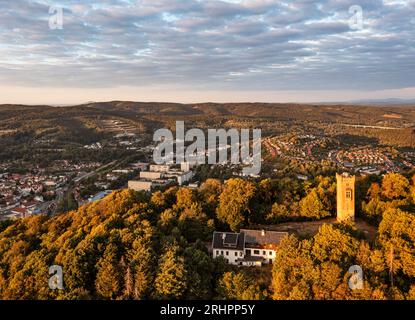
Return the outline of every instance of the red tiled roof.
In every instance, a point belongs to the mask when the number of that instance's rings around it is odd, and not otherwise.
[[[27,214],[28,212],[26,208],[20,207],[16,207],[18,208],[11,209],[12,214],[13,213],[16,213]]]

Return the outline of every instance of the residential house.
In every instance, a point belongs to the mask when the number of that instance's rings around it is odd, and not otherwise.
[[[213,257],[216,258],[221,256],[225,258],[226,262],[233,265],[250,266],[261,266],[264,264],[272,264],[275,258],[278,247],[283,238],[287,236],[288,232],[282,232],[259,230],[255,230],[241,229],[239,233],[223,232],[214,232],[212,244]]]

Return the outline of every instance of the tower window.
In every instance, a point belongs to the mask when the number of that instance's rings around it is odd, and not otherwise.
[[[352,190],[351,189],[347,189],[346,192],[346,198],[348,199],[352,199]]]

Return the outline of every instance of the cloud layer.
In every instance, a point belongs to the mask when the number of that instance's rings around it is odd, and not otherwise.
[[[180,86],[200,90],[374,90],[415,87],[415,1],[382,0],[330,0],[324,1],[302,0],[230,0],[226,1],[208,0],[120,0],[58,1],[24,0],[16,1],[0,0],[0,85],[84,88],[112,88],[118,86],[148,87],[155,86]],[[49,29],[50,5],[63,8],[63,29]],[[363,9],[362,29],[350,28],[360,19],[349,8],[357,3]]]

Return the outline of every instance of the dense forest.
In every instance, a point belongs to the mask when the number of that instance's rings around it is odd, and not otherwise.
[[[149,195],[128,190],[117,191],[100,201],[54,217],[37,216],[12,222],[3,222],[0,226],[0,298],[7,299],[415,299],[415,251],[414,180],[399,174],[390,174],[382,178],[365,178],[358,181],[357,191],[359,219],[365,219],[378,229],[375,240],[371,241],[353,224],[323,224],[314,236],[303,238],[294,232],[283,240],[271,270],[232,267],[225,264],[222,259],[213,260],[208,250],[213,230],[234,230],[255,224],[275,225],[283,221],[303,221],[321,219],[335,215],[335,182],[332,176],[318,177],[311,181],[302,182],[292,179],[264,180],[256,183],[240,179],[231,179],[224,183],[213,179],[208,180],[197,190],[175,187]],[[364,272],[364,289],[352,290],[348,287],[349,269],[351,265],[360,265]],[[50,276],[48,270],[51,265],[60,265],[63,270],[64,290],[50,290],[48,284]]]

